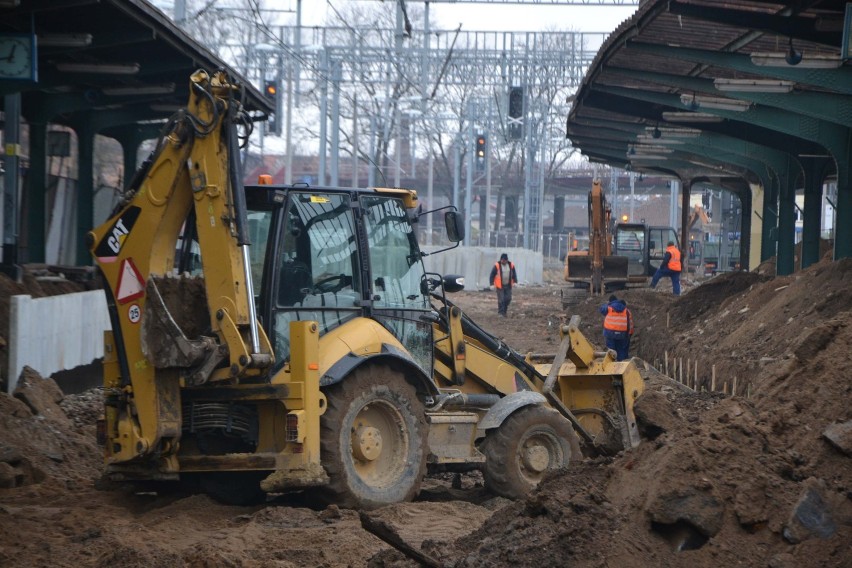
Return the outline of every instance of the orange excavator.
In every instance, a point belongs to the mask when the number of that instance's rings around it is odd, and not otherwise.
[[[595,179],[588,197],[589,223],[589,247],[587,251],[570,251],[565,255],[564,280],[573,284],[572,288],[564,289],[562,293],[563,307],[575,304],[588,294],[603,294],[606,290],[623,289],[628,283],[628,257],[612,254],[611,216],[612,212],[607,202],[599,179]]]

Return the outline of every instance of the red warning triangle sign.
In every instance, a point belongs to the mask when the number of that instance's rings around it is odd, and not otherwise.
[[[122,263],[119,275],[118,284],[116,294],[116,300],[120,303],[125,303],[136,299],[144,295],[144,280],[139,271],[135,266],[132,259],[124,259]]]

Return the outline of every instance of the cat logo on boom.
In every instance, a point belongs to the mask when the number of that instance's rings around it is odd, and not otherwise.
[[[103,262],[113,262],[118,255],[123,245],[126,238],[132,229],[141,211],[139,207],[130,207],[124,214],[115,221],[103,240],[99,244],[94,254]]]

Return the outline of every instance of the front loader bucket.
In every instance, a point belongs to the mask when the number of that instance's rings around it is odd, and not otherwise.
[[[560,370],[557,395],[559,399],[576,417],[582,427],[594,437],[594,446],[599,452],[611,455],[619,451],[637,446],[641,442],[633,409],[635,400],[644,390],[644,382],[635,366],[630,362],[613,362],[606,365],[608,372],[597,374],[593,372],[587,374],[568,363]]]
[[[562,328],[562,340],[556,355],[528,354],[528,360],[535,365],[536,372],[546,377],[541,390],[555,408],[572,422],[573,427],[585,444],[587,453],[610,455],[636,446],[641,442],[634,412],[635,400],[644,392],[644,382],[633,360],[616,362],[614,350],[598,352],[579,330],[579,317],[574,315],[568,325]]]

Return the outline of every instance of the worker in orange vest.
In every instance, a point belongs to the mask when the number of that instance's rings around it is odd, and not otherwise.
[[[600,312],[604,315],[603,332],[607,348],[616,351],[618,361],[629,359],[629,349],[630,339],[634,330],[632,314],[627,307],[626,301],[618,299],[615,295],[611,295],[607,304],[600,307]]]
[[[650,288],[655,288],[661,277],[666,276],[671,277],[673,294],[678,297],[681,291],[680,284],[680,276],[682,269],[680,250],[676,247],[673,241],[669,241],[664,256],[662,263],[653,276]]]
[[[509,261],[507,253],[502,253],[500,259],[491,270],[489,281],[489,287],[493,285],[496,289],[498,304],[498,314],[507,318],[507,310],[512,298],[512,288],[517,282],[517,276],[514,264]]]

